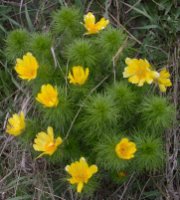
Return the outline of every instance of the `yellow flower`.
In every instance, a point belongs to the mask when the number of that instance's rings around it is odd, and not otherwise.
[[[68,77],[70,83],[75,84],[83,85],[86,81],[88,79],[89,73],[89,68],[84,69],[82,66],[74,66],[72,69],[72,74],[70,71]]]
[[[123,171],[122,171],[118,172],[118,174],[119,178],[123,178],[127,176],[127,173]]]
[[[57,137],[55,140],[54,135],[53,128],[49,126],[47,129],[47,133],[45,132],[39,132],[34,140],[33,148],[37,151],[41,151],[44,153],[41,153],[38,157],[38,158],[44,155],[45,154],[50,155],[50,156],[55,152],[57,148],[62,142],[62,138],[61,137]]]
[[[22,79],[28,80],[29,81],[36,78],[37,74],[37,70],[39,66],[39,65],[36,59],[32,54],[28,52],[27,54],[23,56],[23,59],[19,59],[19,57],[16,61],[15,71],[17,72],[19,77]]]
[[[81,157],[80,160],[75,162],[71,163],[71,165],[67,165],[65,169],[72,177],[67,180],[72,184],[77,184],[77,191],[79,194],[82,190],[85,183],[86,184],[92,176],[94,174],[98,171],[98,167],[95,165],[88,166],[88,164],[85,158]]]
[[[170,76],[169,72],[165,69],[162,69],[159,74],[159,77],[154,80],[154,81],[158,83],[159,87],[161,92],[166,92],[167,87],[168,87],[172,86],[171,79],[170,81]]]
[[[46,85],[42,85],[41,88],[41,92],[39,93],[38,94],[36,98],[36,100],[42,104],[46,107],[55,107],[57,106],[59,101],[58,98],[58,93],[57,88],[52,86],[53,85],[48,84]]]
[[[109,20],[106,20],[104,17],[100,19],[101,20],[96,23],[95,22],[95,16],[90,12],[88,12],[84,17],[84,27],[86,28],[87,32],[84,34],[95,34],[104,29],[109,24]]]
[[[154,71],[151,70],[151,67],[149,63],[146,59],[134,59],[126,58],[125,62],[127,65],[128,66],[124,69],[123,76],[124,78],[128,78],[128,81],[139,86],[143,86],[146,81],[149,85],[150,84],[154,81],[153,80],[159,76],[158,72]]]
[[[119,158],[128,160],[134,157],[134,153],[137,151],[136,146],[136,144],[132,142],[130,142],[128,138],[125,138],[121,139],[119,143],[116,145],[115,150],[116,153]]]
[[[22,112],[19,114],[13,114],[13,116],[12,117],[8,119],[8,123],[6,128],[6,132],[14,136],[18,136],[19,135],[24,131],[25,127],[25,120],[24,113]]]

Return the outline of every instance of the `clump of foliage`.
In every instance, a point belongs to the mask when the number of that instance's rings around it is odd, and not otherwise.
[[[128,56],[128,45],[116,59],[117,67],[114,67],[113,57],[115,56],[126,40],[127,36],[124,32],[110,26],[103,30],[105,27],[95,24],[91,24],[93,31],[97,29],[96,33],[84,35],[85,31],[83,24],[83,15],[77,8],[66,8],[56,11],[53,15],[52,27],[48,33],[30,33],[25,30],[15,30],[10,33],[7,39],[7,58],[11,61],[18,57],[15,69],[21,79],[27,83],[26,87],[30,88],[32,93],[32,97],[36,106],[37,117],[31,119],[31,116],[18,115],[14,115],[9,122],[11,126],[7,128],[6,132],[15,136],[20,135],[19,138],[24,142],[30,144],[33,153],[36,158],[37,151],[45,152],[39,156],[45,156],[50,163],[59,166],[76,161],[78,161],[66,166],[66,170],[72,177],[68,178],[74,190],[74,184],[77,184],[77,192],[83,191],[88,196],[98,188],[98,183],[105,178],[103,170],[108,170],[111,181],[117,182],[120,171],[129,171],[129,174],[136,170],[139,173],[156,171],[162,167],[165,152],[163,145],[163,138],[162,136],[164,129],[170,127],[174,114],[174,109],[167,99],[155,94],[150,86],[143,86],[144,82],[150,83],[154,82],[159,84],[160,80],[155,76],[158,72],[152,71],[147,67],[148,74],[155,74],[153,80],[149,77],[143,82],[132,79],[123,66],[117,63],[124,63],[124,58]],[[126,63],[130,68],[131,62],[148,64],[146,60],[130,59],[126,59]],[[87,171],[88,176],[84,178],[84,182],[79,181],[78,175],[78,171]],[[95,163],[96,165],[87,166],[87,162],[83,157],[87,158],[89,163]],[[133,85],[130,83],[140,84],[144,88]],[[108,20],[102,19],[102,23],[108,24]],[[63,180],[60,179],[55,182],[61,184]],[[23,68],[25,62],[27,68]],[[73,166],[77,171],[73,171]],[[119,74],[116,78],[115,73]],[[148,93],[148,97],[144,97]],[[168,86],[163,82],[166,87]]]

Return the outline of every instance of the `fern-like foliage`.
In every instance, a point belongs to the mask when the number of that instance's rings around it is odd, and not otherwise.
[[[33,54],[34,52],[34,54],[37,58],[37,59],[41,61],[41,63],[45,63],[50,62],[50,59],[52,62],[51,46],[52,48],[52,40],[50,34],[46,33],[35,33],[34,35],[33,33],[30,43],[30,47]]]
[[[120,29],[116,29],[111,27],[104,31],[98,36],[97,40],[100,48],[103,49],[103,53],[107,58],[107,56],[112,59],[112,58],[117,52],[121,47],[125,41],[126,36]]]
[[[122,82],[115,83],[115,84],[110,87],[109,88],[108,93],[114,100],[117,106],[117,109],[119,109],[119,112],[123,115],[124,113],[129,114],[127,113],[132,113],[134,111],[137,100],[137,93],[132,90],[128,85],[128,84],[122,81]]]
[[[143,135],[138,135],[135,137],[135,141],[137,145],[137,148],[138,150],[136,155],[134,167],[135,167],[137,171],[149,171],[154,172],[162,168],[165,156],[165,152],[163,146],[163,142],[161,138],[156,136],[145,134]]]
[[[73,42],[73,43],[68,46],[67,51],[67,58],[75,65],[80,65],[88,67],[95,66],[96,56],[93,45],[92,44],[90,41],[83,39],[78,39]]]
[[[83,27],[84,26],[80,23],[82,19],[82,15],[79,9],[72,7],[63,7],[62,9],[55,12],[53,16],[53,21],[52,28],[53,30],[57,35],[62,34],[70,33],[72,37],[73,36],[77,36],[81,34],[82,34]]]
[[[6,46],[7,44],[6,51],[6,55],[9,60],[15,60],[17,58],[21,57],[30,49],[29,46],[29,42],[30,34],[24,29],[18,29],[9,33],[9,34],[6,41]]]
[[[111,97],[107,95],[102,95],[98,94],[89,98],[85,105],[85,113],[82,120],[82,126],[86,127],[88,131],[87,132],[86,136],[89,137],[97,137],[102,135],[108,132],[108,130],[110,130],[116,125],[118,118],[118,111]]]
[[[145,98],[144,101],[143,100],[140,110],[141,110],[142,118],[145,126],[148,127],[156,129],[158,128],[163,129],[169,127],[174,119],[175,113],[173,106],[168,103],[166,98],[155,96],[152,96]]]

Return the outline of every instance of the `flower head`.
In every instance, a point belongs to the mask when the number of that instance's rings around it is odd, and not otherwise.
[[[53,85],[48,84],[46,85],[42,85],[41,88],[41,92],[39,93],[38,94],[36,98],[36,100],[42,104],[46,107],[55,107],[57,106],[59,101],[58,98],[58,93],[57,88],[52,86]]]
[[[89,68],[84,69],[82,66],[74,66],[72,69],[72,74],[70,71],[68,77],[70,83],[74,84],[83,85],[86,81],[88,79],[89,73]]]
[[[118,171],[118,176],[119,178],[123,178],[127,176],[127,173],[124,171],[120,171],[119,173]]]
[[[124,70],[123,75],[124,78],[128,78],[128,81],[139,86],[143,86],[146,81],[149,85],[150,84],[153,82],[154,78],[156,78],[159,76],[158,72],[154,71],[151,70],[151,67],[149,63],[146,59],[134,59],[126,58],[125,63],[126,61],[127,66]]]
[[[134,157],[134,153],[137,151],[136,146],[136,144],[132,142],[130,142],[128,138],[124,138],[122,139],[121,139],[119,143],[116,145],[115,150],[116,153],[119,158],[123,159],[128,160]]]
[[[79,194],[82,190],[85,183],[86,184],[92,176],[94,174],[98,171],[98,167],[95,165],[88,166],[88,164],[85,158],[81,157],[80,160],[75,162],[71,163],[71,165],[67,165],[65,169],[72,177],[67,180],[72,184],[77,184],[77,191]]]
[[[21,114],[13,114],[13,116],[12,117],[8,119],[8,123],[6,128],[6,132],[14,136],[17,136],[21,134],[25,128],[25,120],[24,113],[22,112],[19,113]]]
[[[36,78],[37,74],[37,70],[39,66],[39,65],[36,59],[32,54],[28,52],[27,54],[23,56],[23,59],[19,59],[19,57],[16,61],[15,71],[17,72],[19,77],[22,79],[28,80],[29,81]]]
[[[166,69],[162,69],[159,74],[159,77],[154,80],[154,81],[158,83],[159,87],[161,92],[166,92],[167,88],[168,87],[172,86],[172,83],[170,79],[170,75],[168,71]]]
[[[84,27],[86,28],[87,32],[84,34],[95,34],[102,30],[109,24],[109,20],[106,20],[104,17],[100,19],[96,24],[95,21],[95,16],[90,12],[88,12],[84,17]]]
[[[54,135],[53,128],[49,126],[47,129],[47,133],[45,132],[39,132],[34,140],[33,148],[37,151],[41,151],[44,153],[41,153],[38,157],[38,158],[44,155],[45,154],[50,155],[50,156],[55,152],[57,148],[62,142],[62,138],[61,137],[57,137],[55,140]]]

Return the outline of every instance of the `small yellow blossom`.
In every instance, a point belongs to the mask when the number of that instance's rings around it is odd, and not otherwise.
[[[167,88],[168,87],[172,86],[171,80],[170,79],[170,75],[168,71],[166,69],[162,69],[159,74],[159,77],[154,80],[154,81],[158,83],[159,87],[161,92],[166,92]]]
[[[33,148],[37,151],[41,151],[44,153],[41,153],[38,157],[38,158],[44,155],[45,154],[50,155],[50,156],[55,152],[57,148],[62,142],[62,138],[61,137],[57,137],[55,140],[54,135],[53,128],[49,126],[47,129],[47,133],[45,132],[39,132],[34,140]]]
[[[19,114],[13,114],[13,116],[12,117],[8,119],[8,123],[6,128],[6,132],[14,136],[18,136],[19,135],[24,131],[25,127],[25,120],[24,113],[22,112]]]
[[[19,59],[19,57],[16,61],[15,71],[17,72],[19,77],[22,79],[28,80],[29,81],[36,78],[37,74],[37,70],[39,66],[39,65],[36,59],[32,54],[28,52],[27,54],[23,56],[23,59]]]
[[[36,100],[42,104],[46,107],[55,107],[57,106],[59,101],[58,98],[58,93],[57,88],[52,86],[53,85],[48,84],[46,85],[42,85],[41,88],[41,92],[39,93],[38,94],[36,98]]]
[[[89,68],[84,69],[82,66],[75,66],[72,68],[72,72],[73,73],[69,72],[68,77],[70,83],[74,84],[83,85],[86,81],[88,79],[89,73]]]
[[[95,165],[88,166],[88,164],[84,157],[81,157],[80,160],[75,162],[71,163],[71,165],[67,165],[65,169],[72,177],[67,180],[72,184],[77,184],[77,192],[80,194],[83,188],[84,184],[86,184],[92,176],[94,174],[98,171],[98,167]]]
[[[128,160],[134,157],[134,153],[137,151],[136,146],[136,144],[132,142],[130,142],[128,138],[125,138],[121,139],[119,143],[116,145],[115,150],[116,153],[119,158]]]
[[[127,173],[123,171],[122,171],[118,172],[118,174],[119,178],[123,178],[127,176]]]
[[[103,17],[96,23],[95,16],[90,12],[88,12],[84,17],[84,27],[86,28],[87,32],[84,34],[95,34],[104,29],[109,24],[109,20],[108,20]]]
[[[128,66],[124,69],[123,76],[124,78],[128,78],[128,81],[139,86],[143,86],[146,81],[149,85],[150,84],[154,81],[153,80],[159,76],[158,72],[154,71],[151,70],[151,67],[149,63],[146,59],[134,59],[126,58],[125,62],[127,65]]]

